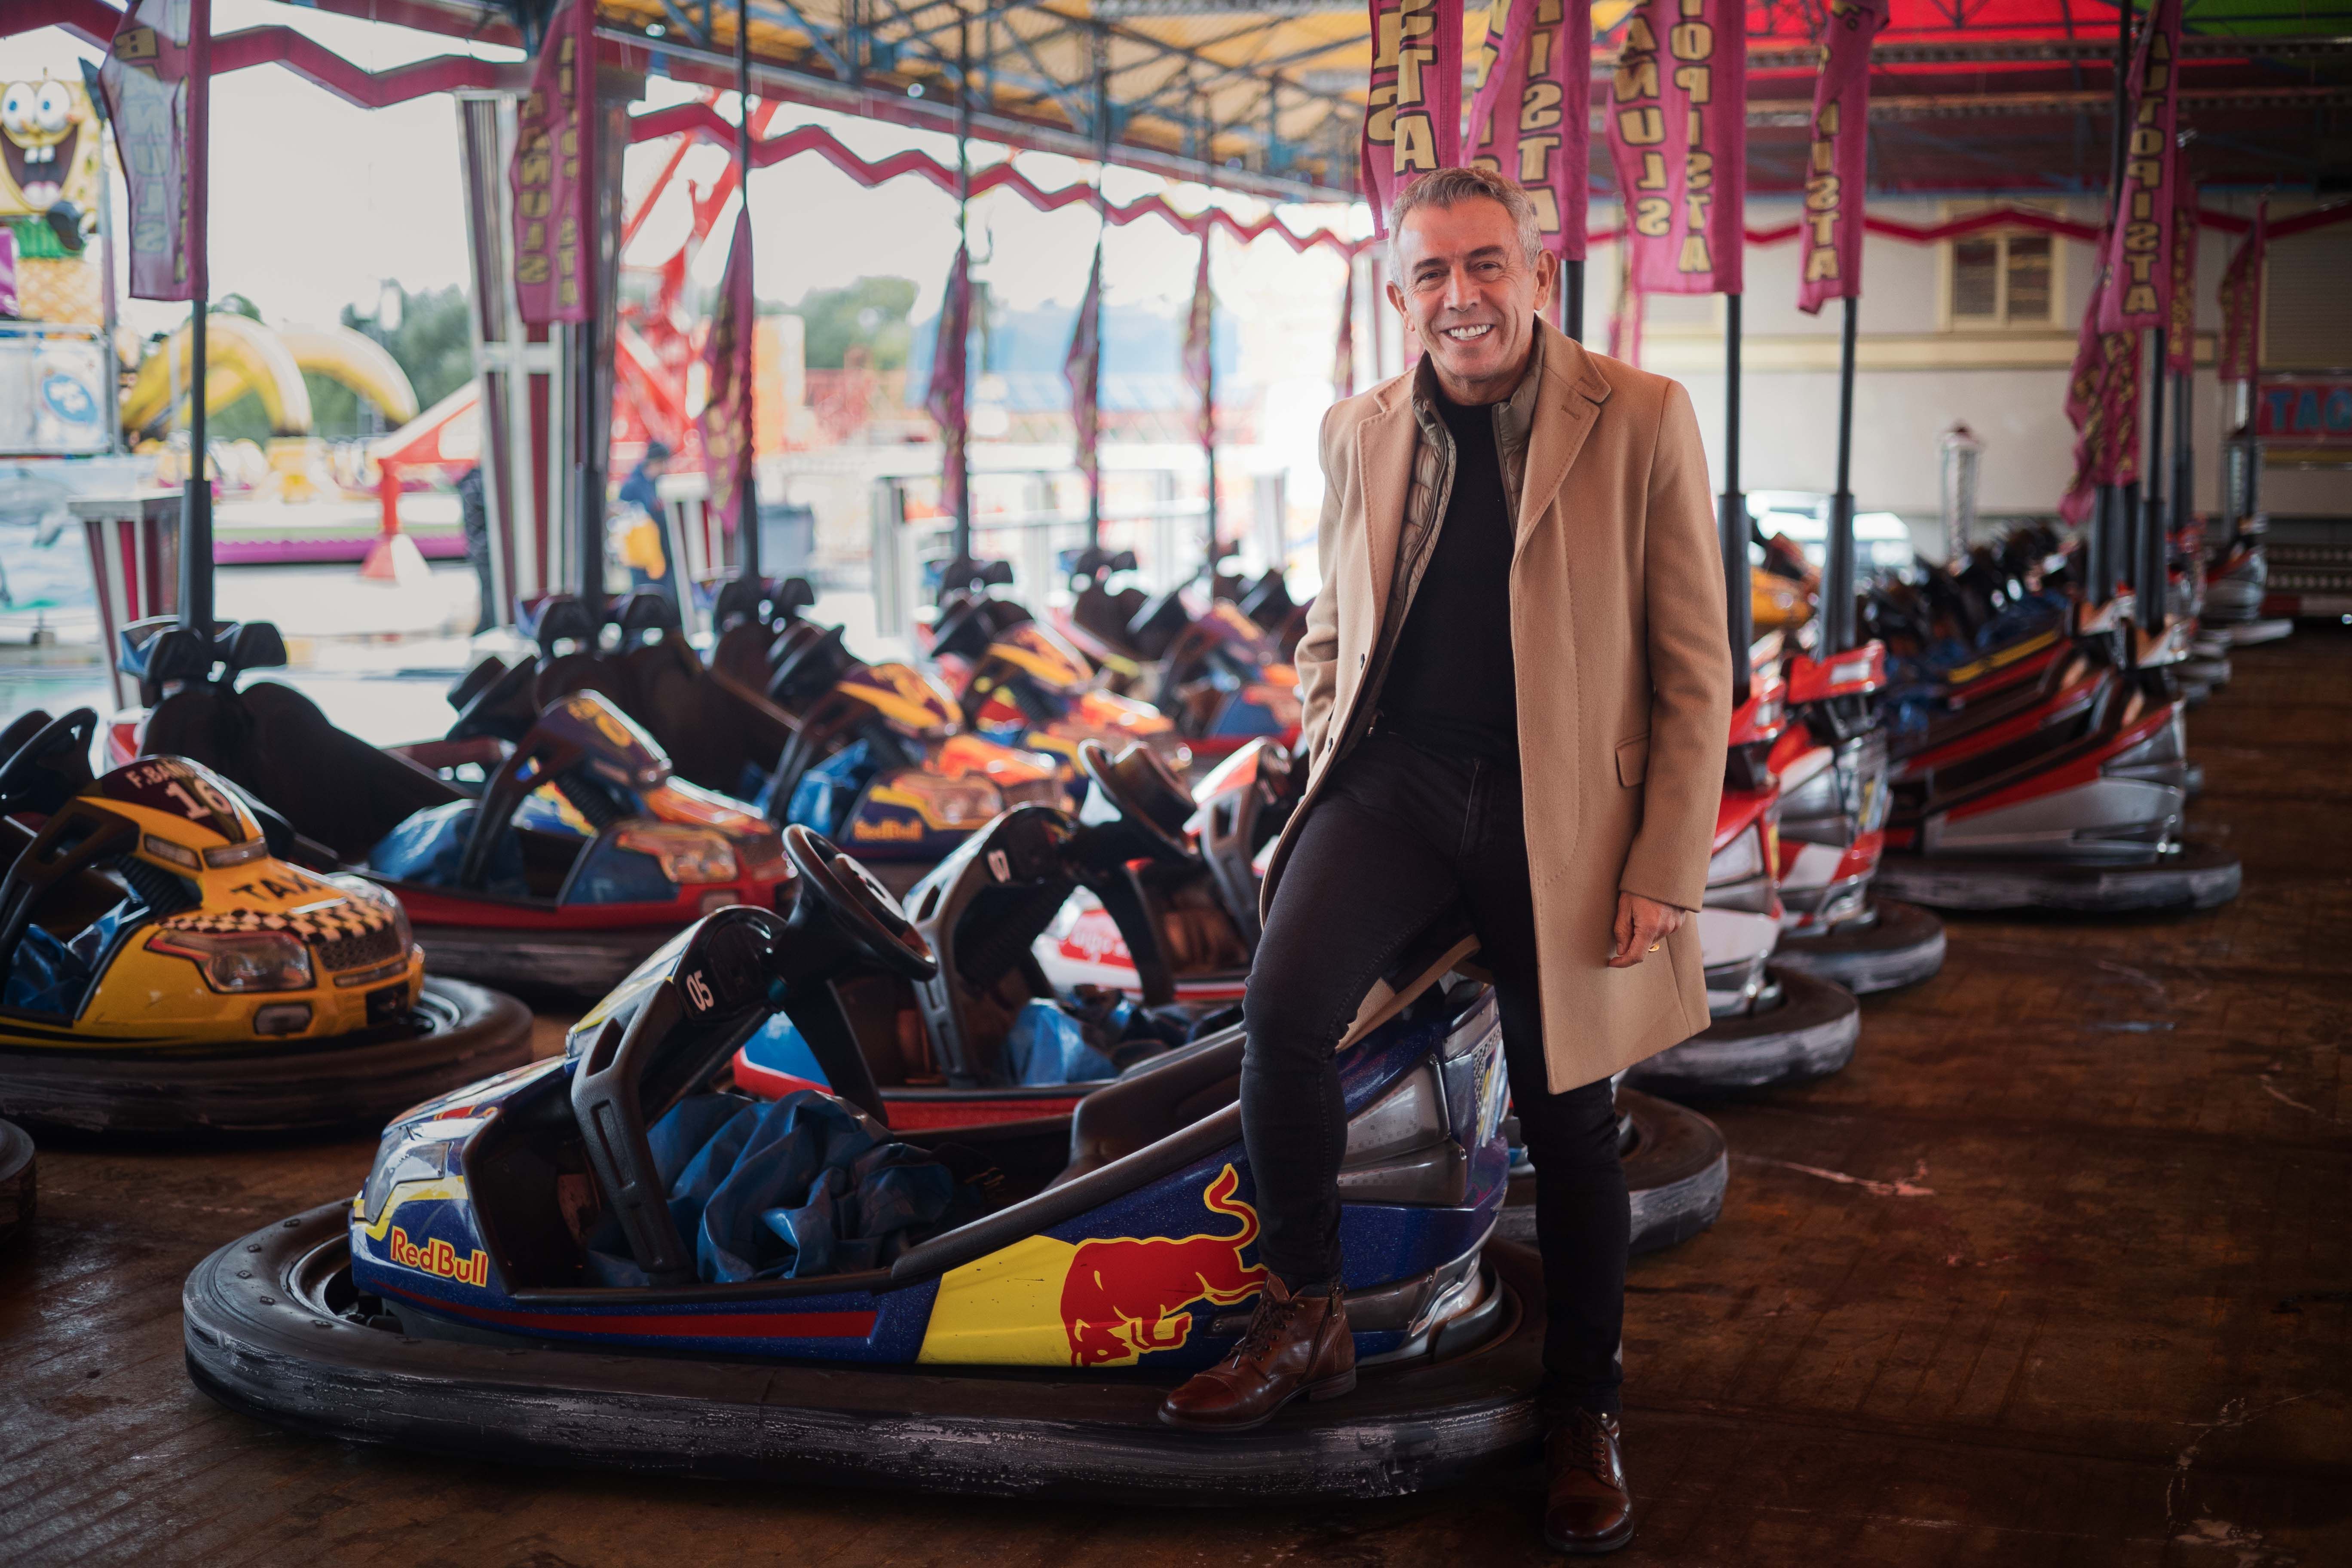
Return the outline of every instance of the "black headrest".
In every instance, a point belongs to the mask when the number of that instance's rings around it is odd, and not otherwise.
[[[567,640],[592,649],[597,641],[604,616],[576,595],[558,594],[545,596],[535,605],[526,607],[526,623],[521,629],[537,643],[542,654],[551,654],[557,643]]]
[[[677,605],[669,595],[655,589],[641,589],[628,594],[618,601],[614,617],[625,637],[643,634],[683,630],[683,622]]]
[[[1013,627],[1034,618],[1016,602],[979,594],[961,594],[947,600],[936,623],[932,647],[934,654],[976,658],[986,650],[987,646]]]
[[[766,691],[771,700],[789,708],[803,706],[831,689],[858,661],[845,648],[843,627],[819,628],[803,622],[782,638]]]

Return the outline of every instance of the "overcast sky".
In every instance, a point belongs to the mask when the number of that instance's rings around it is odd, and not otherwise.
[[[281,68],[264,66],[216,80],[212,121],[211,273],[215,292],[247,294],[272,321],[331,322],[348,301],[371,311],[384,278],[415,290],[463,283],[466,268],[456,110],[446,94],[373,111],[349,105]],[[759,295],[784,302],[871,274],[908,277],[919,284],[918,317],[931,311],[955,243],[953,199],[926,182],[905,178],[869,192],[818,159],[805,155],[754,173],[751,184]],[[1328,366],[1343,268],[1328,251],[1300,257],[1272,237],[1244,249],[1221,236],[1213,265],[1220,300],[1243,325],[1244,379],[1268,382]],[[1008,192],[973,204],[974,252],[998,298],[1019,309],[1081,294],[1097,222],[1083,207],[1042,215]],[[292,26],[372,70],[467,48],[485,58],[517,58],[517,52],[261,0],[215,0],[215,32],[275,23]],[[1151,218],[1111,232],[1106,247],[1107,289],[1121,303],[1173,303],[1189,294],[1197,251],[1192,239]],[[952,139],[791,107],[778,126],[824,122],[866,158],[914,145],[951,161]],[[8,39],[0,77],[71,76],[94,51],[58,29]],[[1113,167],[1105,183],[1116,201],[1161,190],[1184,212],[1221,199],[1247,219],[1264,211],[1262,204]],[[629,259],[652,263],[675,251],[688,221],[680,189],[641,231]],[[1089,178],[1092,166],[1048,154],[1023,153],[1022,169],[1047,190]],[[124,320],[141,331],[157,331],[185,317],[182,307],[124,300]],[[1362,208],[1286,209],[1296,227],[1369,222]],[[633,147],[625,173],[633,193],[656,174],[667,145]],[[707,144],[691,153],[685,172],[707,180],[730,154]],[[694,90],[655,79],[646,100],[658,105],[690,99]],[[712,246],[695,270],[713,284],[724,258]],[[1001,150],[980,146],[973,162],[983,168]],[[714,232],[730,232],[731,208]]]

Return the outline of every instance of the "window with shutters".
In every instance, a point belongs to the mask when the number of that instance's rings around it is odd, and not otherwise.
[[[1942,242],[1943,324],[1947,330],[2036,330],[2059,325],[2061,247],[2053,235],[2020,228],[1980,231]],[[1984,203],[1948,207],[1947,217],[1960,217],[1983,209]]]

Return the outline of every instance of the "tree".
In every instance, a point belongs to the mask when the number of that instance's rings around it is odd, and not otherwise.
[[[917,297],[916,284],[903,278],[862,278],[845,289],[812,290],[787,312],[801,317],[804,323],[805,364],[812,369],[843,368],[850,347],[865,348],[869,364],[879,370],[902,369],[908,364],[910,332],[908,318]]]
[[[400,298],[397,325],[383,331],[375,318],[362,316],[354,305],[345,305],[341,316],[341,325],[379,340],[409,378],[421,407],[429,407],[475,375],[467,299],[458,286],[411,294],[396,283],[389,286]],[[337,382],[306,371],[312,403],[314,433],[323,436],[355,436],[372,433],[373,426],[359,395]]]

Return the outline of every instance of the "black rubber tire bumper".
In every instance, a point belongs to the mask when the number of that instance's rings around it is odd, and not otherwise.
[[[1323,1403],[1296,1402],[1256,1430],[1212,1436],[1170,1428],[1156,1418],[1171,1379],[1039,1371],[735,1361],[416,1339],[351,1320],[330,1304],[337,1278],[348,1282],[348,1201],[321,1206],[224,1247],[194,1269],[184,1287],[184,1341],[191,1379],[224,1405],[304,1432],[471,1458],[751,1480],[809,1489],[845,1486],[1185,1505],[1395,1496],[1524,1463],[1537,1453],[1542,1330],[1540,1271],[1531,1251],[1492,1242],[1486,1261],[1508,1316],[1481,1345],[1450,1359],[1365,1369],[1353,1394]]]
[[[1727,1184],[1727,1147],[1718,1126],[1697,1111],[1638,1091],[1620,1089],[1616,1104],[1620,1114],[1632,1121],[1632,1140],[1622,1154],[1632,1211],[1628,1254],[1639,1255],[1672,1247],[1711,1227],[1719,1217]],[[1535,1173],[1531,1166],[1515,1169],[1495,1236],[1532,1247],[1536,1244]]]
[[[1922,983],[1939,972],[1946,955],[1946,934],[1942,920],[1918,905],[1873,896],[1869,903],[1875,920],[1846,922],[1817,936],[1785,934],[1772,956],[1778,966],[1831,982],[1859,996]]]
[[[32,1047],[0,1050],[0,1112],[27,1121],[88,1131],[151,1134],[310,1132],[381,1124],[412,1105],[530,1060],[531,1015],[512,996],[430,975],[424,983],[416,1013],[423,1031],[285,1043],[236,1052]]]
[[[676,930],[635,928],[561,933],[503,931],[469,927],[417,926],[415,932],[433,973],[531,995],[558,995],[599,1000],[676,933]]]
[[[0,1248],[5,1248],[32,1228],[37,1205],[37,1159],[35,1146],[29,1135],[11,1122],[0,1120]]]
[[[1780,1002],[1744,1015],[1716,1019],[1705,1032],[1633,1066],[1623,1080],[1626,1086],[1672,1099],[1700,1099],[1802,1083],[1837,1072],[1851,1061],[1859,1036],[1860,1006],[1853,994],[1836,984],[1774,964],[1768,966],[1768,977],[1780,988]]]
[[[1939,910],[1976,911],[2037,908],[2093,914],[2185,908],[2205,910],[2231,901],[2241,890],[2242,870],[2239,859],[2212,846],[2187,842],[2176,851],[2143,864],[2091,864],[2048,860],[1887,855],[1881,862],[1875,884],[1890,894]]]

